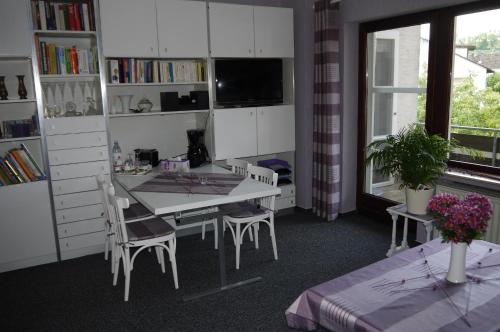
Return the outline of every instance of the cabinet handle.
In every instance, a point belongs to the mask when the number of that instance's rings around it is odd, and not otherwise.
[[[65,215],[62,215],[62,219],[65,220]]]
[[[101,170],[104,170],[106,168],[103,166],[101,166]]]
[[[101,217],[104,216],[104,212],[102,212],[101,215]]]
[[[168,53],[167,48],[164,48],[164,52],[167,53],[167,51]]]
[[[150,51],[153,52],[153,47],[150,47]]]
[[[64,246],[69,247],[69,245],[66,241],[66,245]]]
[[[251,49],[248,50],[249,54],[251,54]]]
[[[263,50],[261,49],[258,51],[261,53],[263,53]]]
[[[61,191],[62,190],[62,186],[58,186],[58,190]]]
[[[60,201],[60,205],[63,206],[64,205],[64,201]]]
[[[250,116],[253,116],[253,112],[250,112]]]
[[[57,174],[55,175],[60,176],[60,172],[59,171],[55,173]]]
[[[102,139],[99,135],[98,140],[100,143]]]
[[[64,233],[67,234],[67,229],[66,230],[65,228]]]
[[[101,150],[99,153],[100,156],[103,156],[104,154]]]

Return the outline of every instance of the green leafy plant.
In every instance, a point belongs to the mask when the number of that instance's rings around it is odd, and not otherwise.
[[[414,124],[402,129],[395,135],[389,135],[386,139],[373,142],[367,147],[369,154],[366,160],[367,164],[373,161],[375,167],[380,167],[379,171],[384,175],[391,175],[401,182],[400,188],[409,188],[415,190],[425,189],[435,184],[436,180],[446,171],[447,167],[446,162],[450,153],[456,148],[460,148],[454,140],[449,141],[437,135],[429,135],[424,127],[420,125]]]

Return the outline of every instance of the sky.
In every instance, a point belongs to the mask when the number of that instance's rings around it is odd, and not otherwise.
[[[456,32],[457,40],[465,37],[474,36],[486,32],[496,32],[500,33],[500,9],[496,9],[498,10],[494,10],[459,16],[457,17]]]

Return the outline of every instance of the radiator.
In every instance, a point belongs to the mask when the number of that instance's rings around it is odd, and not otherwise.
[[[491,219],[488,224],[488,228],[484,240],[498,244],[500,244],[500,198],[486,195],[483,193],[479,193],[484,195],[489,198],[493,206],[493,214]],[[441,185],[438,185],[436,189],[437,194],[443,193],[447,193],[455,195],[462,199],[468,194],[473,192]]]

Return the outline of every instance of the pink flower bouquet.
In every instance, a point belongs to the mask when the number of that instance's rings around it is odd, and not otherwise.
[[[492,213],[492,206],[489,200],[484,196],[477,194],[469,194],[462,201],[453,195],[447,194],[440,194],[433,197],[430,201],[428,207],[432,215],[436,218],[435,223],[437,229],[441,231],[443,242],[452,242],[456,243],[463,242],[469,244],[475,239],[480,239],[486,231],[488,225],[488,221],[491,217]]]

